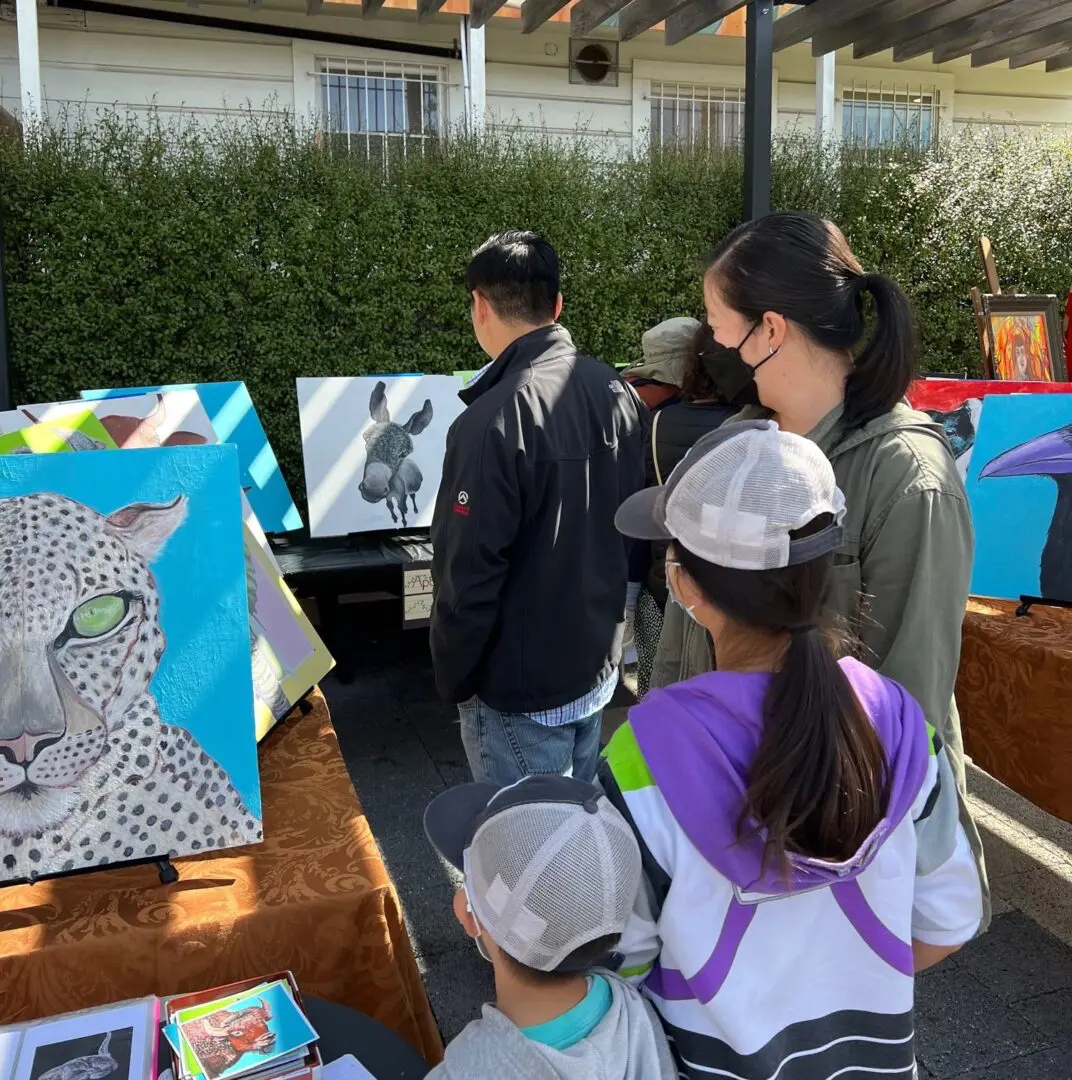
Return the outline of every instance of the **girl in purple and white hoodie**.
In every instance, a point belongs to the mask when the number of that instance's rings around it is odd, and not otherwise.
[[[860,1080],[872,1076],[911,1078],[914,1074],[913,977],[974,937],[982,916],[981,882],[959,817],[955,783],[940,740],[904,689],[853,659],[836,659],[821,621],[841,538],[844,501],[828,462],[816,445],[765,420],[730,424],[701,439],[661,488],[645,490],[627,501],[617,515],[620,531],[638,539],[669,541],[669,596],[712,633],[719,670],[647,695],[608,745],[600,780],[639,838],[648,882],[622,940],[623,974],[641,980],[671,1039],[682,1076],[725,1080]]]

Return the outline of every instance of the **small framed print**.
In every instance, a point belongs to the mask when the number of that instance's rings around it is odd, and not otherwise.
[[[991,379],[1018,382],[1059,382],[1068,379],[1059,322],[1057,297],[1053,295],[1028,295],[996,294],[983,297],[990,351],[988,375]]]
[[[159,1004],[154,997],[107,1008],[65,1015],[30,1026],[24,1031],[13,1080],[65,1080],[69,1077],[107,1077],[111,1080],[141,1080],[153,1074],[153,1063],[157,1047],[156,1026]]]

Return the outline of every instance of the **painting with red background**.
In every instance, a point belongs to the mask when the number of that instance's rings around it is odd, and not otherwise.
[[[943,426],[952,448],[962,480],[966,477],[980,412],[985,398],[994,394],[1007,395],[1021,393],[1072,393],[1072,382],[1017,382],[993,380],[918,379],[910,385],[907,396],[912,407],[926,413]]]

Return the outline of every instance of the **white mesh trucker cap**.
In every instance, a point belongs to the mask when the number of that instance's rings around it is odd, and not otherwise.
[[[727,423],[700,439],[675,468],[664,485],[633,494],[618,510],[615,520],[618,531],[637,540],[675,540],[695,555],[718,566],[747,570],[773,569],[806,562],[836,549],[842,542],[845,501],[828,459],[811,440],[783,431],[770,419]],[[825,514],[833,515],[832,523],[817,533],[793,540],[790,534]]]
[[[598,787],[570,777],[544,775],[528,777],[505,789],[482,783],[466,784],[445,791],[431,802],[423,815],[426,834],[438,852],[465,875],[468,896],[476,919],[500,948],[523,965],[545,972],[571,970],[566,958],[577,949],[604,936],[620,936],[630,916],[641,879],[641,854],[630,826]]]

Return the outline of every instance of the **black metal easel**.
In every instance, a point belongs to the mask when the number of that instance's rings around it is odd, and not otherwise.
[[[161,885],[171,885],[179,880],[179,873],[169,856],[130,860],[99,865],[92,865],[68,871],[64,871],[8,880],[0,883],[0,889],[27,884],[33,885],[50,880],[80,876],[90,873],[106,872],[112,870],[118,870],[138,866],[156,866]]]
[[[1042,606],[1066,609],[1072,609],[1072,601],[1024,595],[1020,595],[1020,603],[1015,612],[1016,617],[1022,617],[1028,615],[1032,606]]]

